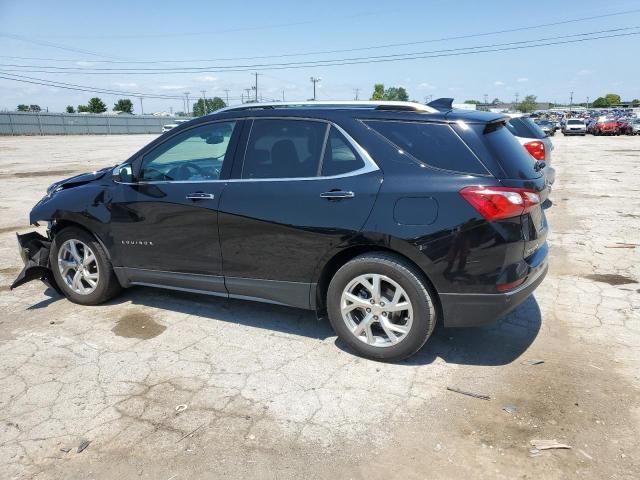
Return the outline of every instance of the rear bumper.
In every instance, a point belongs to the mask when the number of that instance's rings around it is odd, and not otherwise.
[[[440,298],[442,306],[444,322],[444,327],[463,327],[478,326],[491,323],[508,313],[527,299],[544,279],[548,270],[548,262],[546,256],[543,261],[530,271],[526,283],[513,290],[505,293],[487,294],[464,294],[460,293],[450,294],[441,294]]]

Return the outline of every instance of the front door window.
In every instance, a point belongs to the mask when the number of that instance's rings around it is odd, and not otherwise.
[[[144,157],[139,179],[146,182],[151,181],[190,181],[194,182],[215,180],[219,180],[222,167],[235,126],[236,122],[217,122],[196,127],[181,133],[162,144]]]

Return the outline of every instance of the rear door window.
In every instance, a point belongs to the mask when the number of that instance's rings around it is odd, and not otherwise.
[[[317,177],[320,166],[320,159],[328,124],[319,121],[274,119],[255,119],[253,123],[247,144],[241,178],[246,179],[255,179]]]
[[[365,123],[402,151],[410,155],[419,162],[436,168],[458,172],[486,175],[490,173],[487,170],[469,148],[451,128],[450,125],[419,122],[385,121],[370,120]]]

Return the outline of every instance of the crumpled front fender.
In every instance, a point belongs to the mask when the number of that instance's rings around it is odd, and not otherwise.
[[[49,258],[49,254],[51,246],[51,241],[37,232],[30,232],[26,234],[16,234],[20,250],[20,254],[24,263],[24,267],[10,287],[11,290],[33,280],[41,280],[48,286],[59,292],[61,292],[56,282],[50,267]]]

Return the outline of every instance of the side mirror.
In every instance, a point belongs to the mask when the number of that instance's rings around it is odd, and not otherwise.
[[[114,181],[118,183],[133,183],[134,181],[133,174],[133,170],[131,164],[126,163],[128,164],[124,164],[116,166],[112,172],[112,176]]]
[[[224,137],[221,135],[215,134],[211,134],[213,135],[208,136],[206,140],[207,145],[208,144],[220,144],[224,142]]]

